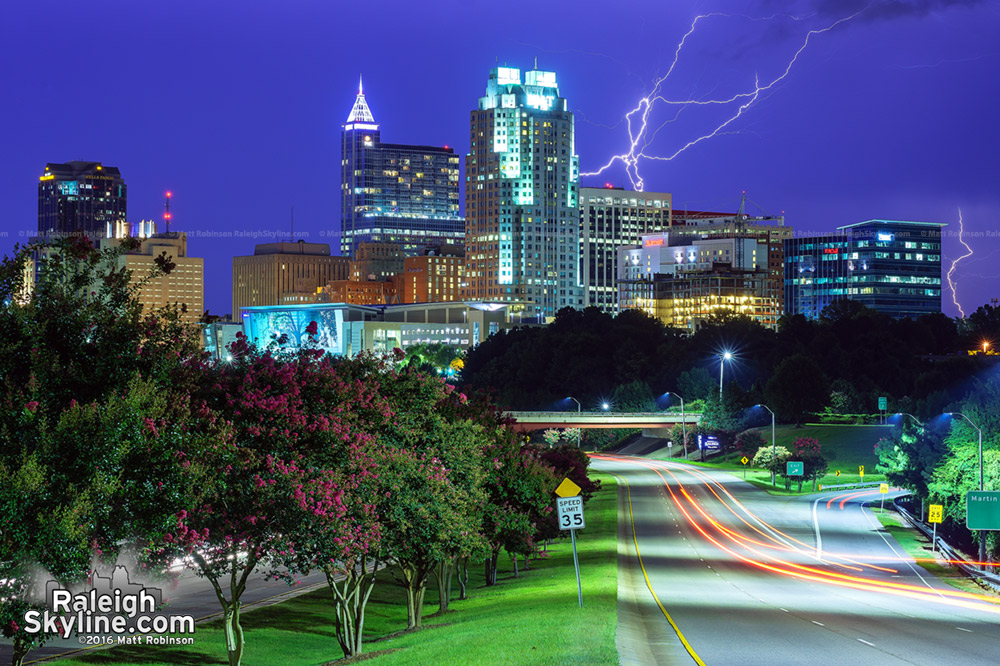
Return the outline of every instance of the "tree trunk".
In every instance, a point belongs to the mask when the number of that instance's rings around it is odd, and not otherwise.
[[[512,556],[513,567],[514,573],[514,577],[517,578],[519,577],[518,561],[518,557],[517,553],[513,553]]]
[[[499,554],[501,547],[498,545],[493,548],[491,555],[485,560],[485,586],[492,586],[496,584],[497,576],[497,571]]]
[[[469,597],[467,595],[468,573],[469,569],[468,564],[469,557],[464,557],[462,558],[458,558],[457,563],[458,574],[457,577],[460,589],[460,593],[459,600],[465,600]]]
[[[334,597],[335,613],[335,634],[346,659],[362,653],[364,617],[366,606],[374,586],[378,567],[378,560],[373,560],[370,572],[366,570],[364,559],[350,568],[339,583],[335,578],[337,571],[332,565],[323,568],[329,588]]]
[[[224,605],[224,629],[226,640],[228,660],[230,666],[240,666],[244,647],[244,637],[242,628],[240,624],[240,610],[241,604],[238,600]]]
[[[449,559],[439,561],[436,571],[436,577],[439,596],[439,613],[445,613],[449,608],[452,578],[454,573],[455,561]]]
[[[417,628],[421,626],[423,601],[426,590],[426,581],[429,571],[421,565],[400,563],[406,591],[407,609],[407,629]]]
[[[22,666],[24,657],[31,651],[31,641],[29,641],[19,632],[13,637],[11,666]]]

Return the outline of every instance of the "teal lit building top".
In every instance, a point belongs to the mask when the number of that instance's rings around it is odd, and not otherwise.
[[[583,292],[579,269],[579,159],[575,152],[574,118],[560,92],[555,72],[499,66],[491,70],[484,95],[471,115],[471,149],[466,161],[466,296],[470,298],[530,303],[539,317],[550,318],[562,307],[583,308]]]

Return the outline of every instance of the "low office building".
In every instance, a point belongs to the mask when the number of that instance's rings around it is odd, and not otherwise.
[[[262,346],[275,345],[281,348],[294,350],[309,345],[314,345],[334,355],[352,356],[363,351],[382,353],[419,343],[426,344],[441,343],[467,348],[474,347],[496,332],[513,327],[506,303],[457,302],[450,303],[376,306],[367,306],[339,303],[243,308],[241,314],[244,330],[250,341]],[[318,329],[311,342],[307,330],[313,322]]]
[[[255,245],[253,256],[237,256],[233,258],[233,314],[238,313],[242,308],[250,306],[269,306],[281,304],[284,295],[295,293],[305,296],[314,293],[332,280],[348,280],[351,261],[349,257],[331,256],[329,243],[310,243],[300,240],[295,242],[278,242]]]
[[[460,292],[465,273],[465,261],[463,248],[459,246],[444,245],[429,250],[420,256],[408,257],[404,260],[403,271],[397,276],[399,303],[409,303],[455,302],[461,300]]]
[[[659,319],[669,326],[695,332],[703,323],[725,316],[747,316],[767,327],[774,328],[781,315],[780,299],[776,297],[767,265],[769,250],[767,237],[742,237],[692,238],[688,236],[673,237],[673,232],[642,236],[642,245],[619,249],[619,309],[640,309]]]
[[[785,302],[787,314],[800,314],[812,318],[818,317],[824,308],[839,299],[850,299],[897,319],[912,318],[941,311],[941,229],[945,224],[886,220],[871,220],[839,227],[838,233],[821,236],[789,239],[784,241],[786,259],[784,271]]]

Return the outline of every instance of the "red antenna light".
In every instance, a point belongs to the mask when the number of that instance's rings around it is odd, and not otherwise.
[[[166,225],[166,230],[169,234],[170,221],[172,217],[170,210],[170,202],[172,195],[172,191],[168,191],[164,194],[166,195],[165,201],[164,218]]]

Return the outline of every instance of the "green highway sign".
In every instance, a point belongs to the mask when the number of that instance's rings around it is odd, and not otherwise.
[[[887,410],[887,397],[879,397],[878,400],[878,409],[881,410]]]
[[[804,476],[804,463],[800,461],[786,461],[786,476]]]
[[[972,530],[1000,530],[1000,492],[994,491],[969,491],[966,497],[967,508],[966,523],[968,528]]]

